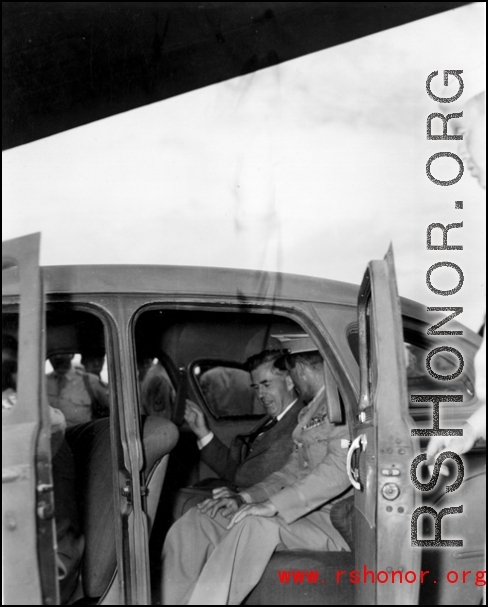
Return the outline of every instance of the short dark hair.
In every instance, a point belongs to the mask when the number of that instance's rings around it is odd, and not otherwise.
[[[323,365],[323,358],[318,351],[314,350],[314,351],[298,353],[294,354],[286,354],[284,356],[287,367],[294,368],[298,362],[299,363],[316,368]]]
[[[248,358],[245,364],[245,369],[250,373],[255,370],[260,366],[266,363],[273,363],[274,369],[276,369],[276,373],[285,373],[287,370],[284,360],[282,351],[280,350],[269,349]]]
[[[100,349],[99,350],[95,350],[85,351],[81,353],[81,358],[82,360],[88,358],[104,358],[105,356],[105,351]]]

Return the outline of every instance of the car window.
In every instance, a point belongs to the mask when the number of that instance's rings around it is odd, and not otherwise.
[[[82,565],[85,587],[95,587],[94,596],[101,596],[112,578],[116,566],[115,535],[119,533],[113,514],[113,476],[110,462],[113,455],[110,427],[110,388],[104,377],[108,361],[105,349],[105,325],[96,315],[65,305],[53,304],[46,312],[45,388],[50,426],[50,449],[58,562],[66,569],[66,575],[59,579],[61,603],[65,605],[77,582],[77,572]],[[3,306],[2,321],[3,341],[2,346],[3,404],[5,409],[5,396],[11,396],[7,405],[15,408],[16,368],[8,363],[14,359],[20,370],[24,360],[18,359],[14,347],[18,341],[19,329],[18,305]],[[110,546],[110,554],[102,560],[91,559],[91,555],[99,552],[98,545]],[[6,383],[10,384],[9,394],[5,394]],[[84,423],[95,420],[95,425]],[[92,531],[87,534],[85,525]],[[89,559],[82,563],[85,554]]]
[[[450,381],[448,386],[445,382],[432,377],[428,372],[426,366],[426,359],[431,350],[437,346],[427,339],[424,334],[407,329],[404,333],[404,350],[407,373],[407,381],[409,394],[422,394],[448,391],[463,394],[463,403],[468,403],[474,399],[475,394],[473,378],[465,372],[456,379]],[[448,375],[455,372],[458,368],[459,364],[457,357],[449,352],[442,352],[432,358],[431,365],[433,371],[441,375]],[[357,328],[353,327],[348,333],[347,338],[352,353],[359,365],[359,339]],[[411,407],[415,407],[415,403],[411,403]]]
[[[105,349],[105,331],[102,321],[96,316],[88,312],[75,310],[66,306],[53,306],[47,311],[46,320],[47,329],[46,360],[46,389],[49,403],[51,407],[61,410],[66,419],[67,426],[71,427],[110,415],[110,387],[108,381],[107,365],[108,361]]]
[[[154,365],[159,368],[160,381],[166,393],[166,402],[176,400],[172,420],[181,420],[186,397],[201,406],[213,422],[222,422],[222,432],[246,432],[256,421],[253,417],[262,416],[264,411],[251,388],[250,376],[245,369],[245,362],[249,357],[269,348],[269,343],[274,342],[273,348],[281,348],[280,341],[274,336],[303,334],[304,330],[295,322],[280,315],[234,311],[211,311],[191,309],[168,309],[155,306],[140,311],[134,324],[133,342],[139,380],[149,367],[154,373]],[[141,383],[141,407],[144,412],[144,391]],[[161,402],[157,404],[162,412],[166,405]],[[234,418],[234,427],[230,422],[227,418]],[[212,426],[213,431],[221,431]]]
[[[250,374],[235,363],[229,362],[220,363],[200,361],[192,366],[192,374],[211,413],[216,417],[223,417],[250,415],[261,415],[265,413],[264,409],[251,385]]]

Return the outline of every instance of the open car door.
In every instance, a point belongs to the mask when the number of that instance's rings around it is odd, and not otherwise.
[[[50,434],[50,423],[44,387],[44,345],[43,340],[44,308],[39,259],[40,233],[2,243],[2,309],[13,313],[19,319],[15,326],[11,327],[13,342],[18,341],[18,350],[16,354],[17,378],[9,389],[9,400],[5,399],[2,385],[2,426],[3,554],[4,605],[59,604],[59,594],[56,574],[53,487],[51,471]],[[6,291],[17,295],[5,297]]]
[[[370,262],[363,279],[358,299],[361,386],[358,414],[353,429],[353,441],[348,454],[348,473],[355,490],[355,552],[356,568],[361,577],[361,582],[355,586],[356,597],[355,604],[374,605],[399,605],[418,604],[420,565],[420,550],[411,547],[410,530],[411,517],[416,505],[416,491],[410,479],[410,464],[419,451],[410,435],[406,371],[401,314],[394,267],[393,252],[391,246],[384,260]],[[417,575],[415,583],[412,575],[406,580],[405,575],[409,570]]]

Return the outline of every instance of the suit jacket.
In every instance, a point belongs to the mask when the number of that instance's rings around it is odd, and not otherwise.
[[[278,470],[286,463],[294,445],[292,438],[292,434],[297,424],[298,415],[303,407],[303,402],[298,398],[292,408],[272,427],[254,440],[251,449],[247,448],[249,437],[254,434],[271,419],[268,415],[261,421],[247,434],[236,436],[228,449],[216,436],[201,451],[201,458],[207,464],[223,479],[240,488],[246,488],[259,482],[276,470]]]
[[[298,423],[293,433],[294,448],[286,465],[246,491],[254,503],[269,499],[277,508],[279,513],[287,523],[291,523],[312,511],[341,498],[346,497],[352,493],[352,488],[346,472],[346,461],[349,439],[348,425],[335,425],[330,423],[327,417],[326,396],[323,392],[301,411],[298,417]]]

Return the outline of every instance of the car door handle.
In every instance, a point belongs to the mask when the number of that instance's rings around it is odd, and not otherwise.
[[[347,473],[349,479],[353,487],[357,490],[361,491],[361,485],[359,481],[359,469],[352,469],[352,459],[355,451],[359,449],[363,452],[366,448],[367,444],[367,438],[365,434],[361,434],[356,437],[352,442],[347,455],[347,461],[346,465]]]

